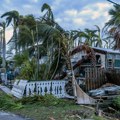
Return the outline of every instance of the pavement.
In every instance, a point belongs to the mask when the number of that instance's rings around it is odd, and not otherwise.
[[[32,120],[28,118],[24,118],[20,116],[14,114],[1,111],[0,112],[0,120]]]

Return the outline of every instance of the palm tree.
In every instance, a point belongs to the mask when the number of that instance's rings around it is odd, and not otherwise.
[[[45,43],[49,42],[47,43],[49,43],[48,46],[48,48],[51,47],[52,43],[51,41],[53,40],[54,48],[54,55],[53,59],[54,58],[50,68],[51,68],[53,69],[49,69],[50,77],[52,79],[60,68],[61,67],[63,67],[59,65],[61,65],[61,61],[64,61],[64,65],[66,64],[68,72],[69,71],[71,71],[72,77],[73,86],[74,90],[74,93],[75,97],[77,93],[76,92],[76,86],[74,86],[78,83],[76,83],[74,74],[73,69],[71,62],[71,57],[70,57],[72,53],[70,52],[69,48],[69,44],[67,36],[59,31],[59,30],[53,27],[46,24],[39,24],[38,27],[39,32],[43,35],[41,36],[43,39],[42,38],[44,45],[47,46]],[[88,54],[89,53],[91,52],[89,47],[88,46],[86,47],[80,47],[80,50],[85,50],[86,48]],[[62,64],[63,66],[63,63]]]
[[[33,15],[31,14],[29,15],[24,16],[20,15],[19,20],[19,24],[18,28],[19,30],[17,38],[17,43],[16,43],[17,45],[17,49],[18,47],[19,51],[23,51],[28,49],[29,48],[34,48],[36,41],[36,21]]]
[[[8,27],[9,25],[12,21],[13,29],[13,40],[14,38],[13,42],[15,42],[15,50],[17,54],[17,29],[19,22],[19,15],[18,11],[12,10],[14,11],[10,11],[5,13],[1,16],[1,18],[6,17],[6,22]]]
[[[111,17],[111,19],[105,24],[104,31],[106,32],[107,30],[108,34],[110,34],[113,38],[114,45],[113,48],[116,49],[120,49],[120,11],[119,13],[120,9],[120,5],[114,4],[113,7],[115,7],[109,10],[109,14]]]
[[[3,57],[2,64],[4,69],[6,66],[6,59],[5,61],[6,53],[6,44],[5,35],[6,23],[5,22],[1,22],[0,25],[0,26],[2,29],[2,35],[3,33],[2,38],[2,46],[3,52],[2,50]]]
[[[45,22],[50,25],[54,25],[54,16],[50,6],[46,3],[44,3],[41,9],[41,12],[45,12],[43,11],[47,10],[45,14],[43,15],[41,20],[43,21],[41,22]]]
[[[41,35],[42,44],[46,47],[50,48],[52,46],[54,47],[53,52],[54,57],[52,58],[54,58],[52,63],[53,63],[55,64],[51,64],[50,68],[51,68],[53,69],[51,69],[47,68],[49,69],[49,73],[51,73],[52,72],[51,79],[54,77],[60,67],[63,67],[59,65],[61,65],[61,62],[61,61],[65,62],[63,63],[62,64],[66,64],[68,70],[72,76],[71,77],[73,78],[71,78],[73,86],[74,91],[74,95],[78,97],[77,98],[81,96],[79,96],[81,93],[82,98],[81,98],[77,101],[82,102],[84,101],[80,100],[83,98],[84,100],[83,96],[87,96],[87,100],[88,98],[89,97],[85,94],[84,93],[78,86],[76,82],[74,74],[73,69],[71,62],[71,55],[70,48],[72,47],[69,47],[69,37],[67,36],[65,31],[60,29],[62,28],[61,27],[56,26],[56,22],[52,21],[53,24],[48,24],[50,23],[48,22],[43,22],[38,25],[38,32],[42,34]],[[51,18],[50,19],[46,19],[51,22],[51,20],[53,17],[50,17],[51,14],[47,14],[48,17],[46,18]],[[47,7],[48,11],[50,11],[52,10],[48,7],[50,6],[46,6],[46,9]],[[81,47],[84,48],[88,48],[89,50],[89,47]],[[68,71],[68,75],[69,77],[69,73]],[[54,70],[53,71],[52,71],[50,70]],[[46,5],[45,3],[44,5]],[[44,16],[43,18],[45,18]],[[53,68],[54,67],[54,69]]]
[[[27,48],[31,47],[33,48],[35,45],[35,32],[34,31],[29,29],[26,25],[21,25],[23,26],[19,26],[18,40],[17,46],[23,51],[29,49]]]
[[[94,26],[97,28],[97,34],[95,38],[96,43],[95,47],[102,47],[102,45],[101,32],[100,27],[97,25]]]

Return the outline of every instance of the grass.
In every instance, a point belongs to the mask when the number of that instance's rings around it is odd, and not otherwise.
[[[35,104],[33,105],[26,105],[23,109],[17,110],[12,111],[17,114],[20,114],[26,117],[27,117],[37,120],[50,120],[50,118],[53,118],[57,120],[63,120],[65,118],[66,114],[66,112],[72,109],[73,110],[80,109],[80,107],[78,106],[73,105],[71,106],[66,106],[62,107],[58,106],[60,107],[52,106],[46,107]]]
[[[80,120],[80,118],[93,118],[95,120],[105,120],[98,117],[97,118],[94,114],[94,110],[89,109],[85,107],[78,105],[76,105],[74,101],[61,99],[58,99],[50,95],[42,96],[36,96],[32,97],[24,98],[21,100],[17,101],[11,96],[9,96],[0,91],[0,109],[8,111],[25,117],[30,118],[34,120]],[[4,100],[4,104],[3,102]]]
[[[18,109],[22,108],[22,104],[21,103],[17,103],[14,98],[15,97],[10,96],[12,95],[7,95],[1,91],[0,92],[0,109],[4,110],[9,109]]]

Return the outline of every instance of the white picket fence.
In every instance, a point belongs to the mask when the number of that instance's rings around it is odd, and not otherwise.
[[[63,98],[67,96],[67,95],[65,91],[65,87],[66,81],[64,80],[65,81],[61,80],[63,81],[57,81],[51,80],[53,81],[46,81],[32,82],[28,82],[26,86],[26,96],[39,95],[51,94],[59,98]]]
[[[16,82],[13,86],[12,91],[13,95],[17,97],[17,98],[21,98],[24,96],[22,95],[27,96],[40,95],[51,94],[59,98],[75,98],[72,96],[70,96],[66,93],[65,86],[67,82],[68,81],[62,80],[58,80],[44,81],[40,81],[26,82],[26,80],[20,80],[17,85]]]

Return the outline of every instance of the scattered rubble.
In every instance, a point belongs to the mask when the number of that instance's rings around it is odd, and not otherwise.
[[[108,83],[106,83],[106,84],[97,89],[93,90],[90,90],[88,93],[89,95],[94,97],[95,96],[105,96],[109,95],[107,96],[112,95],[120,95],[120,86]]]

